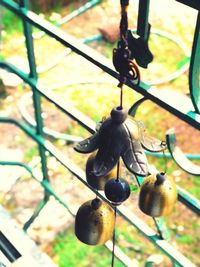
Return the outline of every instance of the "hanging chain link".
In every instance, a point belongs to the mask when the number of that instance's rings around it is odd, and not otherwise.
[[[115,68],[119,73],[119,83],[118,87],[122,88],[123,84],[125,83],[127,78],[131,80],[137,80],[137,84],[139,84],[140,80],[140,76],[138,68],[135,63],[131,60],[131,51],[129,50],[128,43],[127,38],[128,40],[128,11],[129,1],[127,0],[120,0],[121,8],[120,32],[120,39],[118,42],[117,48],[113,48],[113,63]]]

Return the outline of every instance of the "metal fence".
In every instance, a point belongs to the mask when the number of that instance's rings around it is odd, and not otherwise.
[[[38,180],[34,175],[30,167],[20,162],[0,162],[1,165],[17,165],[26,169],[34,179],[38,181],[44,189],[44,198],[35,210],[34,213],[24,226],[24,230],[27,230],[31,224],[39,214],[48,201],[52,194],[70,212],[68,205],[54,192],[48,177],[47,157],[46,154],[47,151],[84,184],[106,201],[103,195],[88,186],[86,180],[84,171],[77,166],[68,158],[64,155],[49,141],[45,137],[43,126],[42,112],[41,107],[41,97],[45,98],[68,116],[79,123],[83,127],[91,133],[95,132],[95,123],[83,114],[77,110],[67,106],[49,93],[44,91],[38,84],[38,76],[36,68],[33,44],[32,26],[36,27],[76,53],[115,78],[118,78],[118,74],[114,71],[110,61],[102,57],[97,56],[90,48],[74,39],[69,35],[50,23],[29,10],[27,1],[23,0],[19,1],[19,4],[11,0],[0,0],[0,7],[3,6],[11,11],[20,17],[23,23],[24,33],[27,50],[27,55],[29,64],[30,72],[27,74],[14,66],[4,61],[0,60],[0,68],[4,69],[17,75],[32,88],[32,94],[35,116],[36,126],[35,130],[27,124],[12,118],[4,117],[0,117],[0,123],[8,123],[13,124],[27,134],[33,140],[38,144],[38,148],[41,160],[41,165],[43,176],[42,181]],[[189,75],[191,100],[193,108],[189,105],[183,107],[182,103],[175,101],[171,98],[164,96],[160,96],[159,92],[142,82],[138,86],[130,81],[126,82],[127,86],[131,89],[142,94],[145,98],[150,100],[200,131],[200,102],[199,98],[200,90],[199,86],[200,50],[200,13],[198,13],[197,21],[190,63]],[[162,239],[162,237],[159,233],[162,229],[162,220],[154,221],[159,232],[157,233],[144,222],[126,208],[122,206],[117,209],[118,214],[124,217],[132,226],[136,228],[151,242],[160,250],[164,252],[172,261],[175,266],[196,266],[192,263],[167,241]],[[181,188],[178,187],[178,200],[198,215],[200,214],[200,208],[199,201]],[[172,155],[179,165],[183,163],[174,151],[175,144],[175,136],[173,133],[168,135],[168,144]],[[200,175],[197,166],[190,162],[186,167],[186,170],[194,174],[196,169],[196,175]],[[198,1],[179,1],[199,10],[200,6]],[[142,184],[143,178],[138,176],[138,181]],[[181,154],[182,158],[185,160],[186,156]]]

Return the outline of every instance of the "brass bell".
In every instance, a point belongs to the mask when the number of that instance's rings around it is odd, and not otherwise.
[[[117,173],[117,164],[107,175],[103,176],[96,176],[93,171],[93,167],[94,159],[96,155],[96,153],[92,153],[89,157],[86,164],[86,179],[89,185],[94,188],[98,190],[104,190],[104,189],[106,182],[112,178],[116,177]]]
[[[145,178],[140,190],[139,199],[139,206],[140,208],[144,213],[153,217],[168,216],[172,211],[175,203],[177,199],[177,195],[176,186],[173,180],[174,179],[168,178],[166,177],[165,173],[158,173],[156,174],[152,174]]]
[[[80,241],[89,245],[99,245],[103,244],[112,238],[114,227],[115,218],[113,209],[106,203],[97,198],[92,200],[85,202],[79,209],[76,215],[75,222],[75,234]]]

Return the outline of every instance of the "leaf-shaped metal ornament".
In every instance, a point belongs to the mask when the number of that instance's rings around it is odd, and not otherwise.
[[[143,150],[141,145],[138,140],[137,142],[136,140],[134,141],[130,141],[129,148],[125,150],[123,154],[122,153],[122,158],[125,165],[128,169],[128,170],[136,175],[144,176],[148,175],[148,169],[146,156]]]
[[[160,152],[165,150],[166,148],[166,143],[164,141],[160,141],[159,139],[149,136],[146,132],[145,126],[144,126],[143,122],[139,121],[137,121],[140,133],[140,141],[142,145],[143,148],[148,151],[153,152]]]
[[[77,152],[84,153],[90,153],[94,151],[98,148],[98,144],[99,136],[98,132],[96,133],[92,136],[78,143],[74,148]]]
[[[93,168],[93,172],[95,176],[100,177],[100,176],[104,176],[110,172],[114,167],[117,163],[119,159],[120,155],[119,151],[117,151],[114,153],[111,149],[109,150],[112,146],[108,147],[108,148],[104,146],[103,148],[98,150],[97,154],[94,160]]]
[[[127,168],[133,173],[138,175],[145,176],[148,174],[147,160],[141,145],[139,136],[140,130],[135,120],[133,121],[127,118],[127,112],[120,107],[116,107],[111,112],[111,116],[107,119],[103,121],[98,130],[93,136],[79,143],[75,148],[77,152],[84,153],[88,153],[98,149],[97,153],[94,159],[93,166],[93,172],[96,177],[104,176],[108,174],[117,163],[121,155]]]

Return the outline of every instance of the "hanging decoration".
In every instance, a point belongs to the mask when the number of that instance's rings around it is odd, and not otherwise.
[[[75,226],[75,233],[78,239],[86,244],[91,245],[99,245],[103,244],[107,241],[112,238],[115,218],[113,209],[106,203],[96,197],[95,199],[88,201],[81,206],[78,211],[76,215]]]
[[[166,174],[161,172],[162,173],[153,174],[146,177],[142,185],[140,190],[139,201],[139,206],[142,211],[146,214],[153,217],[158,217],[165,216],[169,215],[172,211],[177,198],[177,195],[176,186],[174,182],[171,178],[167,177]]]
[[[103,120],[99,123],[95,133],[75,146],[75,150],[80,153],[91,153],[86,164],[86,176],[88,184],[96,190],[104,190],[106,197],[110,203],[109,205],[96,197],[96,198],[85,203],[78,210],[75,221],[75,233],[78,239],[89,245],[99,245],[104,243],[113,236],[112,266],[114,266],[115,232],[116,207],[128,198],[131,192],[129,184],[125,179],[121,177],[121,164],[122,162],[132,174],[144,177],[144,181],[141,187],[139,198],[139,208],[146,214],[153,217],[164,216],[169,214],[172,210],[177,197],[175,185],[172,180],[168,178],[164,172],[149,175],[148,164],[144,149],[153,152],[160,152],[165,150],[166,146],[165,142],[156,139],[147,135],[143,123],[136,120],[128,115],[127,111],[123,107],[123,85],[127,79],[134,81],[138,85],[140,81],[140,75],[138,67],[133,61],[133,54],[129,49],[128,17],[127,13],[129,2],[128,0],[121,0],[120,38],[117,47],[113,49],[113,63],[119,74],[120,102],[118,107],[112,109],[109,117]]]

